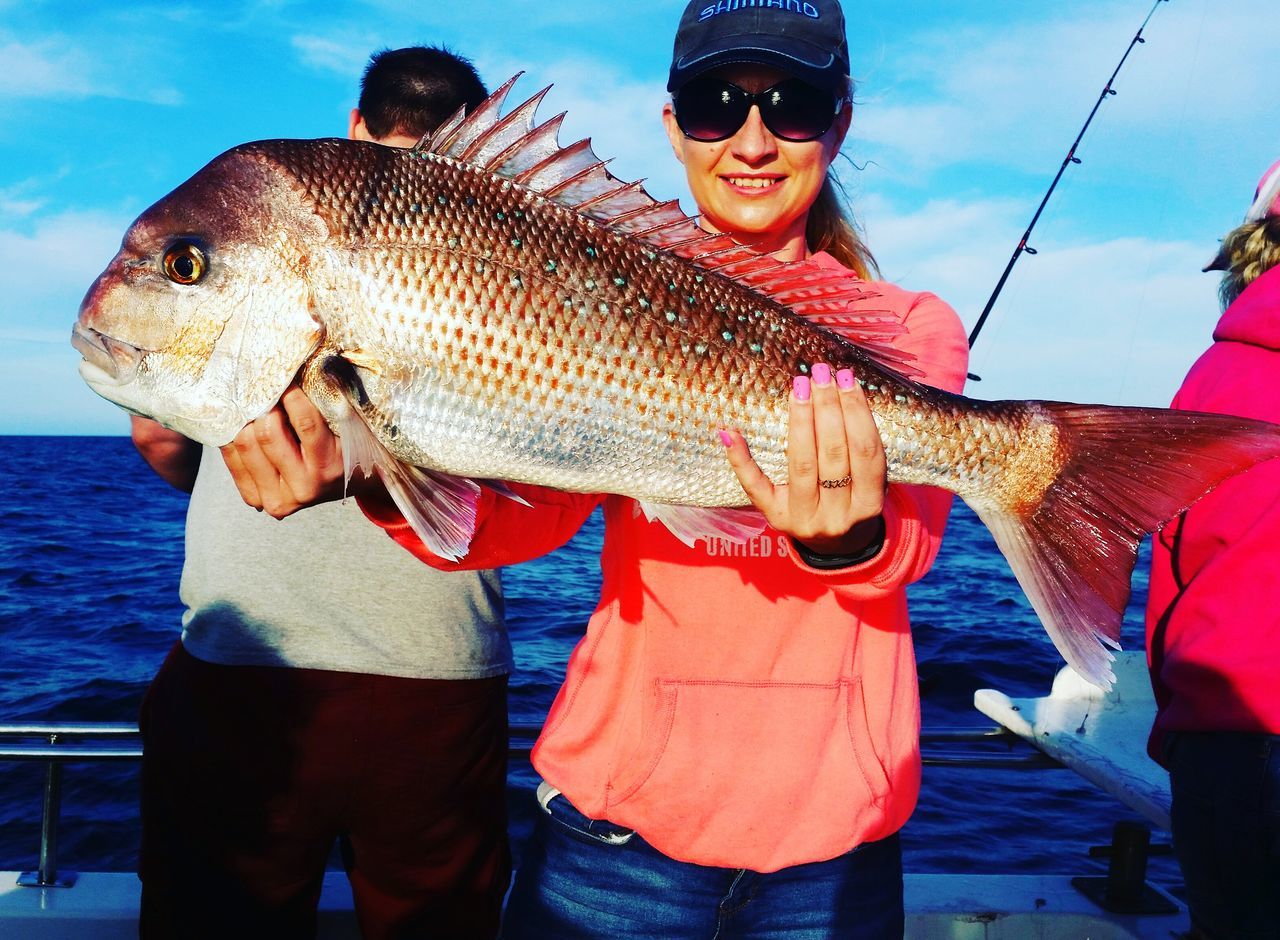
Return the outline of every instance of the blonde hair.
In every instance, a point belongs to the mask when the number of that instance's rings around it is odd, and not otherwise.
[[[833,171],[829,168],[820,191],[809,212],[805,233],[807,245],[812,252],[825,251],[864,280],[880,277],[878,266],[870,250],[863,241],[856,222],[846,209],[847,199],[842,185]],[[856,85],[851,77],[846,76],[844,90],[845,105],[852,107]]]
[[[1255,221],[1247,222],[1230,232],[1223,240],[1220,254],[1229,262],[1218,291],[1223,308],[1233,303],[1250,284],[1269,269],[1280,263],[1280,217],[1272,216]]]
[[[805,231],[806,243],[812,252],[825,251],[864,280],[879,276],[878,266],[870,250],[863,242],[855,222],[846,211],[842,202],[843,188],[832,171],[828,170],[820,192],[810,208]]]

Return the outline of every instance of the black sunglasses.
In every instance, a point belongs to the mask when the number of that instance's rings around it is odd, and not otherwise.
[[[795,142],[811,141],[823,136],[831,127],[845,99],[795,78],[784,80],[758,93],[750,93],[732,83],[712,78],[698,78],[689,82],[673,94],[673,105],[677,123],[685,137],[702,142],[715,142],[732,137],[745,123],[753,105],[758,106],[764,124],[775,137]]]

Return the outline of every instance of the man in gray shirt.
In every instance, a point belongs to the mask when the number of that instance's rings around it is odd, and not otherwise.
[[[145,419],[134,418],[133,439],[144,459],[169,483],[192,494],[187,520],[182,635],[148,691],[140,719],[144,735],[141,929],[143,937],[230,937],[237,931],[277,938],[313,936],[322,875],[335,839],[340,843],[364,937],[493,937],[510,869],[504,796],[507,746],[506,681],[511,665],[498,572],[440,573],[425,567],[366,520],[353,501],[327,503],[279,521],[246,505],[221,455]],[[445,50],[416,47],[374,54],[365,73],[359,107],[351,112],[350,138],[409,147],[461,107],[479,104],[486,92],[470,64]],[[289,424],[293,391],[257,424],[290,427],[288,438],[310,459],[308,428]]]

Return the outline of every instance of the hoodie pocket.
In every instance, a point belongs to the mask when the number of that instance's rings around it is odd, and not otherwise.
[[[658,836],[663,852],[708,863],[763,869],[759,858],[741,862],[742,853],[728,849],[753,839],[770,859],[812,860],[846,851],[852,834],[864,832],[880,819],[890,788],[889,777],[872,743],[858,678],[848,678],[829,683],[745,683],[687,680],[658,680],[658,706],[634,755],[616,772],[608,790],[610,818]]]

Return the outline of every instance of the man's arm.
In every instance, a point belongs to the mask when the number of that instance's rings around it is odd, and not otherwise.
[[[135,447],[146,462],[162,479],[177,489],[190,493],[194,487],[203,448],[200,444],[149,419],[131,416],[131,436]]]

